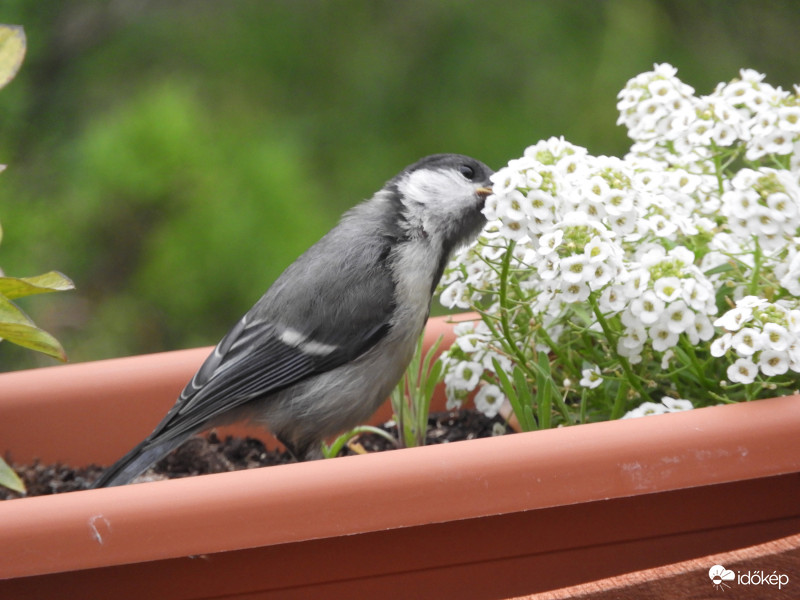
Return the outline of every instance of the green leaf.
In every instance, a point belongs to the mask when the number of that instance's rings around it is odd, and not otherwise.
[[[34,325],[33,321],[21,310],[7,298],[0,296],[0,324]]]
[[[523,371],[519,366],[515,366],[512,374],[514,381],[514,387],[523,406],[533,404],[533,394],[527,379]]]
[[[0,486],[3,486],[13,491],[24,494],[26,490],[24,483],[13,469],[0,457]]]
[[[52,271],[41,275],[30,277],[21,278],[7,277],[0,277],[0,293],[9,299],[13,299],[36,294],[70,290],[75,288],[72,281],[64,275],[56,271]]]
[[[532,431],[537,429],[537,423],[532,411],[533,396],[523,372],[518,365],[515,365],[513,372],[514,383],[512,383],[507,373],[502,369],[500,364],[494,357],[492,361],[498,381],[511,406],[519,424],[523,431]]]
[[[493,366],[499,382],[504,393],[511,403],[515,404],[518,400],[516,392],[507,374],[502,368],[498,360],[492,357]]]
[[[57,339],[45,331],[35,326],[30,326],[0,323],[0,337],[8,341],[50,356],[62,362],[66,362],[67,358],[65,351]]]
[[[552,404],[552,398],[553,392],[552,385],[549,379],[544,379],[541,386],[537,391],[538,405],[538,417],[539,423],[542,429],[549,429],[551,426]]]
[[[26,37],[22,26],[4,25],[0,25],[0,89],[12,80],[18,71],[23,61],[26,50]]]
[[[422,352],[424,337],[420,336],[417,342],[414,355],[402,378],[391,394],[391,402],[398,430],[398,437],[405,447],[419,446],[424,445],[431,400],[436,386],[441,380],[444,369],[442,362],[434,357],[443,339],[441,335],[423,356]]]
[[[548,429],[551,425],[552,399],[555,392],[552,380],[549,361],[546,353],[540,352],[538,355],[538,362],[530,363],[536,373],[536,381],[539,426],[543,429]]]
[[[439,336],[432,345],[423,358],[420,372],[422,378],[420,391],[422,400],[421,403],[428,406],[422,406],[426,422],[429,410],[429,405],[433,395],[436,385],[441,381],[444,367],[441,361],[434,358],[443,340],[443,336]],[[421,345],[419,351],[421,354]]]
[[[526,405],[523,407],[524,421],[526,425],[523,431],[533,431],[537,429],[537,422],[533,413],[533,409],[531,405]]]
[[[431,372],[431,364],[437,351],[443,340],[443,336],[440,335],[434,342],[429,350],[425,355],[422,361],[421,372],[424,376]],[[418,343],[418,354],[421,354],[422,342],[422,337]]]
[[[5,297],[0,296],[0,337],[18,345],[46,354],[62,361],[66,361],[66,355],[62,346],[53,336],[35,326],[29,317]]]
[[[338,436],[329,447],[324,441],[321,446],[323,457],[327,459],[337,457],[346,444],[352,440],[365,433],[371,433],[387,439],[391,443],[396,445],[396,441],[392,436],[382,429],[373,426],[363,425],[354,428]]]
[[[707,276],[711,276],[713,275],[726,273],[734,270],[736,268],[731,263],[727,262],[707,270],[703,273]]]
[[[427,378],[425,382],[423,392],[424,396],[430,400],[432,397],[436,386],[442,379],[444,364],[437,359],[429,369]]]

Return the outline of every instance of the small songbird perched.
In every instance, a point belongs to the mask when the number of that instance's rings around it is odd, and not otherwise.
[[[162,421],[146,439],[104,472],[93,487],[125,485],[195,433],[232,422],[250,421],[267,427],[299,460],[318,457],[322,441],[367,420],[388,396],[407,368],[427,319],[434,291],[453,250],[475,238],[486,221],[481,211],[487,196],[491,194],[490,168],[475,159],[454,153],[428,156],[404,169],[369,199],[345,213],[337,225],[289,266],[243,318],[226,334],[193,377]]]

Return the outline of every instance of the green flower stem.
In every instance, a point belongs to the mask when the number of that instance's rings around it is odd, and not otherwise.
[[[615,420],[620,418],[624,414],[625,402],[629,386],[629,382],[625,380],[621,380],[610,416],[610,420]]]
[[[507,352],[515,356],[519,364],[533,380],[537,375],[528,365],[528,359],[514,342],[507,314],[511,311],[510,305],[512,301],[508,296],[508,284],[510,279],[510,264],[516,242],[512,240],[504,254],[500,274],[500,320],[504,338],[507,343]],[[559,363],[563,365],[571,364],[564,355],[560,352],[559,347],[549,336],[544,328],[539,325],[535,330],[535,336],[541,336],[550,349],[551,353],[555,355]],[[528,310],[531,315],[528,303],[518,302],[519,306]]]
[[[559,396],[548,367],[546,371],[537,363],[531,366],[525,354],[514,341],[509,320],[509,313],[511,309],[509,305],[508,286],[511,259],[515,243],[511,241],[504,255],[501,267],[499,297],[500,311],[500,326],[502,330],[502,338],[497,335],[496,339],[502,339],[507,352],[515,358],[518,366],[525,374],[529,381],[539,382],[537,386],[538,405],[538,419],[540,428],[549,428],[551,419],[552,403],[551,395]],[[516,386],[527,385],[527,382],[517,381]],[[494,335],[494,329],[491,324],[487,324]],[[544,361],[549,360],[545,354]],[[567,422],[572,422],[570,417]]]
[[[739,401],[731,399],[729,395],[723,395],[717,394],[713,392],[709,392],[710,397],[719,403],[728,404],[735,404]],[[735,389],[732,385],[730,389]]]
[[[586,424],[587,404],[588,400],[587,398],[588,394],[586,389],[584,388],[581,393],[579,412],[579,424]]]
[[[602,329],[605,336],[609,342],[609,349],[620,364],[630,385],[634,388],[643,400],[649,397],[638,378],[634,373],[627,358],[619,354],[616,349],[616,343],[617,339],[601,311],[593,294],[589,294],[589,301],[593,311]]]
[[[712,150],[712,156],[714,164],[714,168],[718,186],[718,191],[721,196],[724,192],[724,185],[723,176],[724,168],[722,165],[722,154],[716,145],[712,140],[711,144]]]
[[[572,360],[561,351],[561,347],[551,338],[544,327],[539,326],[536,332],[536,336],[540,336],[549,349],[550,353],[556,357],[556,361],[566,369],[567,369],[571,376],[573,377],[580,372],[580,368],[578,368],[574,365]]]
[[[542,394],[541,390],[537,390],[538,410],[538,421],[540,429],[550,429],[552,425],[551,424],[552,407],[551,396],[552,389],[548,389],[548,393]]]
[[[575,419],[572,413],[566,403],[563,395],[556,393],[554,393],[555,402],[558,409],[564,419],[566,424],[571,425],[575,423]]]
[[[761,288],[759,284],[760,277],[763,260],[763,255],[757,237],[753,236],[755,247],[753,254],[754,260],[753,273],[748,288],[750,295],[758,295]]]
[[[716,384],[707,377],[705,369],[698,357],[694,347],[682,334],[680,340],[680,345],[688,357],[690,362],[689,366],[691,371],[696,375],[705,390],[710,390],[716,387]]]
[[[443,368],[442,362],[433,359],[443,339],[441,335],[431,346],[423,357],[423,336],[419,336],[414,355],[403,377],[392,392],[390,399],[398,429],[398,438],[402,447],[424,446],[431,401],[436,383],[441,379]]]
[[[508,316],[510,309],[508,305],[508,285],[511,257],[516,243],[512,240],[506,250],[502,264],[500,280],[500,322],[507,351],[515,356],[520,367],[533,379],[535,375],[527,365],[527,359],[524,354],[514,342]]]

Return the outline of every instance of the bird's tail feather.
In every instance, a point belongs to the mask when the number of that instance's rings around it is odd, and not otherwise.
[[[123,485],[131,482],[153,464],[186,441],[184,436],[177,436],[155,444],[149,439],[145,440],[108,468],[103,473],[90,487],[94,488],[109,487]]]

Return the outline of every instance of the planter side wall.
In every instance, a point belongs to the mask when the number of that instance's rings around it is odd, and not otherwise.
[[[800,476],[779,477],[566,506],[459,521],[156,562],[0,581],[0,598],[57,597],[66,589],[81,590],[81,599],[242,598],[287,599],[317,597],[349,599],[355,597],[405,598],[416,597],[491,599],[545,591],[742,547],[800,532],[800,512],[794,499],[800,496]]]
[[[336,537],[624,498],[800,472],[800,398],[788,397],[624,421],[618,421],[337,459],[12,501],[0,503],[0,578],[158,560]],[[681,527],[681,507],[674,507],[674,526]],[[21,546],[27,549],[26,556],[16,552]],[[38,559],[31,563],[24,559],[29,555]]]

